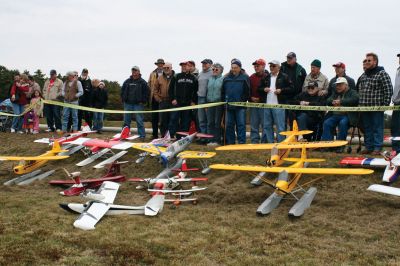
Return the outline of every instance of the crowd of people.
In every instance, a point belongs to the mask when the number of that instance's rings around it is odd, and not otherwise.
[[[119,94],[125,111],[143,111],[146,104],[150,104],[152,110],[162,110],[208,103],[223,102],[244,102],[309,106],[388,106],[392,102],[396,105],[400,105],[400,66],[397,70],[394,88],[388,73],[379,64],[378,56],[374,53],[368,53],[363,61],[363,73],[356,81],[346,74],[346,66],[342,61],[332,64],[336,74],[331,80],[321,72],[322,62],[316,59],[311,62],[309,74],[297,61],[297,55],[293,52],[289,52],[284,63],[274,60],[257,59],[253,62],[254,72],[250,76],[244,69],[240,60],[235,58],[230,61],[229,70],[225,74],[223,65],[208,59],[201,60],[201,72],[197,69],[194,61],[181,61],[179,73],[173,70],[172,64],[159,59],[154,63],[156,67],[147,81],[143,79],[139,66],[132,67],[130,77],[124,81]],[[284,138],[279,133],[292,126],[293,119],[297,121],[300,130],[313,130],[314,134],[302,136],[308,140],[334,140],[345,140],[350,127],[360,127],[364,135],[365,148],[361,154],[380,154],[383,145],[384,115],[383,111],[355,112],[327,112],[302,110],[296,111],[273,108],[250,108],[250,142],[254,144],[280,141]],[[212,146],[246,142],[246,115],[247,107],[227,104],[200,109],[153,113],[151,117],[152,129],[152,138],[162,137],[168,132],[174,138],[177,131],[188,131],[191,122],[195,122],[198,132],[212,134],[213,138],[203,143]],[[97,79],[90,80],[87,69],[83,69],[80,76],[75,70],[67,73],[65,83],[58,79],[56,70],[50,70],[50,76],[42,88],[30,77],[23,74],[15,77],[10,96],[15,114],[21,114],[29,102],[37,102],[39,98],[71,104],[102,109],[107,107],[108,93],[104,83]],[[38,133],[39,118],[43,112],[47,121],[48,131],[66,132],[79,130],[83,119],[91,127],[101,133],[104,119],[103,113],[78,110],[69,105],[63,108],[57,105],[47,104],[43,106],[39,104],[22,118],[14,117],[11,132],[23,132],[23,129]],[[144,141],[146,136],[143,113],[134,113],[139,136]],[[393,111],[392,122],[392,136],[400,136],[400,111]],[[132,113],[124,113],[123,126],[131,126]],[[400,142],[393,142],[393,150],[400,152]],[[343,148],[339,148],[336,152],[343,152]]]

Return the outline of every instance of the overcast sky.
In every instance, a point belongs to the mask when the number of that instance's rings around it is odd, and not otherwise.
[[[398,19],[400,4],[399,0],[363,1],[319,1],[315,0],[243,1],[232,0],[226,1],[207,0],[197,1],[172,0],[166,1],[125,1],[29,0],[0,0],[0,64],[12,69],[35,71],[40,68],[47,74],[53,68],[62,74],[69,70],[80,70],[85,67],[89,69],[91,78],[114,80],[121,82],[130,76],[130,67],[138,64],[145,80],[155,67],[154,63],[157,58],[162,58],[172,63],[175,70],[179,69],[179,62],[186,60],[194,60],[197,68],[201,68],[200,60],[210,58],[228,68],[231,58],[239,58],[247,72],[253,73],[251,63],[258,58],[283,61],[290,50],[296,52],[298,60],[309,73],[311,61],[316,58],[322,61],[321,72],[331,78],[335,75],[331,64],[340,61],[346,63],[348,74],[356,79],[362,72],[362,61],[366,53],[372,51],[379,55],[380,63],[393,78],[398,64],[400,29]]]

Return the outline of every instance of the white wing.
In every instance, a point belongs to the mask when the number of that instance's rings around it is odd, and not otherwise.
[[[81,214],[78,218],[74,223],[74,227],[84,230],[92,230],[96,228],[94,227],[106,213],[109,209],[111,205],[98,202],[93,202],[87,210]]]
[[[111,204],[113,203],[118,191],[120,185],[117,183],[110,181],[105,181],[101,186],[97,192],[98,193],[105,197],[100,201],[103,203]]]
[[[388,194],[396,196],[400,196],[400,190],[399,188],[391,187],[383,185],[373,184],[375,185],[370,185],[367,190],[381,193]]]
[[[165,197],[165,195],[162,195],[158,194],[160,195],[155,195],[146,203],[145,208],[145,215],[148,216],[154,216],[161,212],[163,208]]]

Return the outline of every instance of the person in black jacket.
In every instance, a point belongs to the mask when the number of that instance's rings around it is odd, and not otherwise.
[[[295,93],[295,89],[292,82],[290,81],[289,76],[284,73],[280,71],[280,64],[278,60],[274,60],[269,62],[270,74],[265,77],[261,80],[260,85],[258,89],[260,96],[260,102],[271,104],[287,104],[288,99]],[[280,143],[285,137],[279,134],[279,133],[286,130],[285,109],[267,108],[264,111],[264,132],[266,139],[268,143],[274,143],[274,136],[273,125],[275,124],[277,131],[277,139]]]
[[[183,107],[193,105],[195,105],[197,100],[198,83],[197,79],[194,75],[190,73],[190,68],[187,62],[183,62],[179,64],[182,68],[182,72],[176,75],[172,78],[170,83],[168,92],[171,103],[173,108]],[[169,128],[170,137],[174,137],[177,131],[177,129],[185,132],[189,130],[190,123],[190,119],[191,111],[189,110],[182,111],[172,112],[170,119]]]
[[[92,82],[93,87],[92,98],[92,107],[99,109],[103,109],[106,108],[108,101],[108,92],[106,88],[104,83],[97,79],[94,79]],[[99,112],[93,112],[93,130],[95,130],[100,134],[102,133],[104,114],[105,113]]]
[[[121,98],[124,105],[124,111],[144,111],[144,105],[148,100],[150,91],[146,81],[142,77],[141,79],[140,69],[137,65],[131,68],[132,74],[123,84],[121,91]],[[139,136],[142,141],[145,139],[145,131],[143,119],[143,113],[136,113],[135,116],[138,132]],[[124,122],[123,127],[127,126],[130,127],[132,115],[131,113],[124,113]]]
[[[83,94],[79,99],[79,105],[82,106],[91,107],[92,91],[93,91],[92,84],[90,77],[88,75],[88,69],[84,68],[82,71],[81,76],[77,79],[81,82],[83,90]],[[88,111],[78,110],[78,131],[79,129],[80,131],[81,127],[82,118],[87,122],[90,127],[92,127],[92,112]]]
[[[319,140],[321,136],[322,130],[323,112],[315,111],[299,110],[301,111],[295,111],[295,115],[298,125],[299,130],[310,130],[314,131],[313,134],[304,135],[304,138],[311,141],[314,135],[314,140]],[[317,95],[319,92],[318,83],[314,81],[308,83],[306,91],[301,93],[296,96],[294,100],[287,102],[295,105],[308,106],[325,106],[325,97]]]

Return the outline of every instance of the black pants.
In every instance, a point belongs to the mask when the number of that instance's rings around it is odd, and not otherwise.
[[[152,113],[152,135],[154,138],[158,138],[159,120],[160,113]],[[152,110],[159,110],[159,104],[153,97],[152,102]],[[163,135],[162,132],[161,134]]]
[[[92,112],[80,110],[78,110],[78,130],[82,129],[81,128],[82,123],[82,119],[84,119],[87,124],[88,122],[89,127],[92,128],[92,124],[93,116]],[[87,105],[83,105],[81,106],[85,106]]]
[[[160,125],[160,129],[161,137],[164,137],[169,128],[169,125],[171,112],[161,112],[160,114],[161,120]],[[161,110],[166,109],[170,109],[172,105],[170,101],[163,101],[159,103],[159,109]]]

